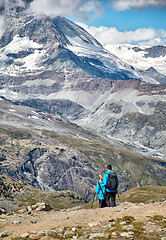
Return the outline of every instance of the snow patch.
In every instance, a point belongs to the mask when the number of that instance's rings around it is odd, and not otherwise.
[[[17,35],[16,35],[10,43],[1,49],[0,50],[1,73],[6,74],[13,76],[17,76],[16,75],[21,73],[21,72],[37,70],[42,68],[41,66],[37,66],[38,62],[45,53],[45,50],[43,50],[43,46],[31,40],[26,36],[22,38]],[[8,61],[11,61],[11,56],[7,56],[10,54],[17,54],[20,52],[26,52],[31,51],[28,56],[22,57],[12,58],[13,64],[10,64],[7,68],[4,63]]]
[[[31,118],[35,119],[39,119],[39,117],[35,116],[31,116]]]
[[[16,35],[10,43],[3,48],[2,47],[1,51],[7,53],[5,54],[10,53],[18,53],[20,51],[25,51],[27,49],[32,48],[36,49],[43,48],[43,46],[42,45],[35,42],[29,39],[30,38],[26,36],[22,38],[17,35]]]
[[[83,40],[82,38],[84,38],[83,35],[81,39],[81,37],[77,36],[76,37],[72,37],[66,36],[69,41],[72,45],[67,45],[68,49],[76,53],[84,53],[84,51],[88,53],[92,53],[94,51],[96,52],[103,51],[102,47],[100,47],[94,44],[90,43],[85,39]]]
[[[13,109],[9,109],[10,112],[15,112],[17,111]]]

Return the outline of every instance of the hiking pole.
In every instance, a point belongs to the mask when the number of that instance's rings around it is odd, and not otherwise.
[[[93,208],[94,198],[95,200],[96,193],[94,193],[94,196],[92,202],[91,208]]]
[[[121,204],[121,199],[120,198],[119,191],[117,189],[117,193],[119,200],[119,204]]]

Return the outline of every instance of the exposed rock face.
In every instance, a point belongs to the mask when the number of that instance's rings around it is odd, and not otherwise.
[[[150,48],[148,48],[144,51],[147,52],[145,55],[146,58],[150,57],[154,58],[159,57],[164,57],[166,54],[166,47],[164,46],[163,46],[157,45],[159,46],[154,46]]]
[[[50,211],[52,208],[57,209],[66,208],[71,207],[78,204],[84,203],[87,201],[80,195],[72,191],[46,191],[35,188],[30,185],[29,186],[25,180],[23,182],[17,179],[14,179],[6,175],[0,174],[0,215],[4,213],[10,212],[14,210],[18,210],[21,213],[26,212],[30,215],[32,211]]]
[[[75,102],[65,99],[46,100],[38,99],[27,99],[29,100],[15,101],[16,104],[18,104],[31,107],[34,108],[50,113],[57,114],[63,117],[67,118],[71,120],[75,120],[84,116],[89,115],[87,114],[91,112],[89,111],[88,111],[83,107]]]
[[[157,45],[159,46],[154,46],[149,48],[145,48],[144,50],[138,47],[133,47],[133,50],[137,52],[142,51],[146,52],[145,53],[145,57],[147,58],[149,57],[153,58],[164,57],[166,54],[166,48],[165,46]]]
[[[155,68],[151,67],[146,70],[142,72],[144,73],[144,74],[150,77],[155,79],[161,84],[165,84],[166,82],[166,75],[162,74],[161,75],[158,71],[157,72]]]
[[[0,137],[1,141],[0,150],[0,172],[13,178],[21,180],[34,186],[48,191],[69,190],[74,191],[84,196],[87,200],[91,200],[94,194],[95,188],[98,178],[98,174],[105,173],[106,164],[112,164],[113,168],[118,172],[120,184],[120,192],[137,185],[160,185],[165,184],[165,176],[166,172],[164,160],[160,159],[149,158],[124,148],[119,147],[124,144],[111,139],[112,144],[118,145],[118,147],[111,145],[108,139],[85,130],[73,124],[57,115],[46,114],[25,106],[19,106],[7,101],[3,98],[1,101],[1,122]],[[124,108],[111,104],[108,108],[118,114],[122,112]],[[98,118],[98,127],[100,131],[101,119]]]

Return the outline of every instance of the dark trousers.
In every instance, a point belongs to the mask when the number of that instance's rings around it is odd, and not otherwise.
[[[116,197],[117,191],[115,192],[107,192],[106,190],[105,197],[107,207],[116,207]],[[111,198],[111,202],[110,204],[110,200]]]
[[[99,200],[99,208],[102,208],[107,207],[105,198],[104,200]]]

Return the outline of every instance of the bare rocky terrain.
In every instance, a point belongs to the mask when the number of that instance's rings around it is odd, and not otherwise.
[[[37,210],[27,211],[23,209],[10,215],[1,215],[0,222],[0,233],[1,239],[17,239],[22,240],[38,239],[43,240],[50,239],[153,239],[157,240],[158,239],[165,240],[166,228],[166,202],[146,203],[136,203],[138,204],[124,202],[113,208],[105,208],[101,209],[97,208],[93,209],[69,209],[57,211],[53,210],[49,211],[41,211]]]
[[[71,239],[145,239],[155,239],[165,240],[166,226],[166,187],[162,186],[147,186],[134,188],[122,194],[118,194],[116,199],[117,205],[115,208],[107,208],[98,209],[98,202],[96,194],[91,202],[86,203],[85,199],[76,193],[69,191],[63,191],[53,192],[36,189],[29,185],[17,180],[15,180],[4,175],[0,175],[0,239],[13,240],[22,240]]]

